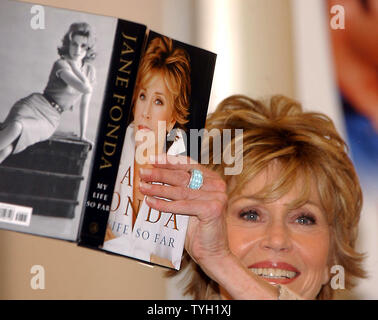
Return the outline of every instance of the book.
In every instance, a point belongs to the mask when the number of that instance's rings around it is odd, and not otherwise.
[[[153,153],[184,154],[190,156],[199,154],[198,146],[192,146],[187,136],[191,130],[199,130],[204,128],[216,58],[214,53],[181,42],[150,30],[145,25],[121,19],[26,3],[5,0],[0,3],[0,29],[4,42],[0,49],[0,67],[1,75],[0,94],[2,105],[0,112],[0,228],[15,231],[76,242],[80,245],[169,267],[179,269],[188,219],[186,216],[154,211],[146,205],[137,190],[138,176],[136,168],[146,165],[146,156]],[[155,147],[149,142],[149,135],[158,142]]]

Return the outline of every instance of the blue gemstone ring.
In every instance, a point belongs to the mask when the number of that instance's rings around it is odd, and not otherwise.
[[[187,186],[188,188],[192,189],[197,190],[201,188],[203,184],[203,176],[202,171],[201,171],[197,169],[191,169],[190,171],[191,175],[190,180]]]

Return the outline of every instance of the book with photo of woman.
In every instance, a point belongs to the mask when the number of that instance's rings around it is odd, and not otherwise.
[[[152,167],[148,163],[148,158],[164,153],[172,155],[188,154],[188,144],[190,129],[201,129],[204,125],[210,93],[212,74],[216,57],[209,52],[182,44],[167,37],[151,32],[147,43],[147,47],[139,67],[132,105],[132,111],[126,133],[106,234],[103,249],[109,251],[177,269],[179,269],[184,245],[188,217],[154,210],[147,205],[144,196],[140,191],[140,172],[148,171]],[[207,65],[211,72],[201,74],[202,66]],[[198,118],[191,117],[193,110],[197,110]]]

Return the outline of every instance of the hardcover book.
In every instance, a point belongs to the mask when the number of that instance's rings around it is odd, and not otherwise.
[[[198,148],[190,146],[189,132],[194,129],[198,131],[204,127],[216,58],[215,54],[149,30],[145,25],[115,18],[13,1],[0,1],[0,31],[3,41],[0,51],[0,97],[2,104],[0,111],[0,228],[76,242],[80,245],[178,269],[180,265],[188,220],[188,216],[156,211],[148,207],[139,190],[139,168],[148,167],[148,156],[162,153],[191,155],[190,149],[198,155]]]

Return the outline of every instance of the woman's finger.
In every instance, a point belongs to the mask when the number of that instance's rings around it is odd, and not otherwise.
[[[144,182],[141,182],[139,186],[140,190],[144,195],[163,198],[171,200],[202,200],[213,201],[211,200],[227,201],[226,194],[222,192],[218,192],[198,190],[194,190],[184,187],[171,186],[158,184],[152,184]]]
[[[190,178],[190,174],[188,171],[178,170],[173,170],[157,168],[140,168],[140,177],[142,181],[149,182],[158,182],[170,185],[177,186],[184,186],[189,183]]]
[[[204,222],[216,219],[222,213],[224,208],[225,208],[226,202],[221,201],[217,200],[210,201],[198,200],[186,200],[168,201],[148,196],[147,195],[146,200],[147,205],[156,210],[163,212],[169,212],[177,214],[182,214],[192,216],[196,216],[199,220]]]
[[[214,177],[220,176],[215,172],[211,170],[206,168],[195,161],[189,157],[180,155],[176,155],[158,154],[160,155],[150,157],[150,164],[157,168],[161,168],[173,170],[181,170],[189,172],[192,169],[197,169],[202,171],[204,175]]]
[[[140,168],[140,177],[142,181],[147,182],[158,182],[169,185],[173,186],[177,186],[186,187],[189,183],[191,175],[189,171],[179,170],[166,169],[162,168]],[[207,170],[203,172],[203,184],[200,190],[205,191],[211,191],[226,192],[226,185],[224,181],[219,177],[215,175],[208,175]]]

